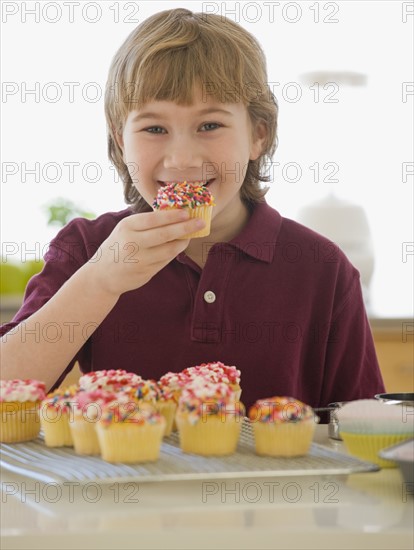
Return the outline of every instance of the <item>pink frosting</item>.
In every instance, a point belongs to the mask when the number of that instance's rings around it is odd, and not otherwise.
[[[141,376],[134,373],[127,372],[126,370],[120,369],[116,370],[110,369],[112,370],[107,370],[93,371],[80,377],[79,382],[80,388],[89,391],[99,389],[108,389],[113,390],[128,386],[133,387],[142,380]]]
[[[242,404],[235,401],[235,393],[227,383],[214,383],[204,378],[199,376],[185,386],[182,391],[179,401],[178,408],[179,412],[186,414],[190,423],[194,424],[207,415],[218,415],[220,416],[231,415],[244,416],[244,408]]]
[[[19,402],[34,401],[40,401],[44,399],[46,395],[45,390],[45,384],[40,381],[32,379],[21,380],[19,379],[15,379],[11,380],[0,380],[0,402],[8,402],[15,401]]]
[[[72,385],[64,389],[59,388],[48,394],[46,398],[42,403],[42,407],[44,406],[58,410],[60,409],[63,413],[69,413],[72,409],[75,403],[75,396],[78,390],[78,385]]]
[[[102,405],[111,401],[115,398],[116,394],[112,391],[99,389],[95,390],[87,391],[82,391],[78,392],[75,399],[76,405],[80,410],[87,406],[91,403],[95,403],[99,405]]]
[[[217,383],[223,382],[229,384],[240,384],[240,371],[234,366],[228,366],[220,362],[211,362],[184,369],[183,373],[191,379],[193,379],[197,376],[204,376],[212,382]]]
[[[82,417],[89,422],[95,422],[101,418],[104,408],[106,404],[116,399],[119,394],[114,391],[109,390],[95,389],[97,390],[86,391],[80,390],[75,397],[74,412],[76,418]]]
[[[159,386],[163,389],[167,389],[171,391],[181,390],[190,379],[187,375],[182,372],[180,373],[168,372],[162,376],[158,382]]]

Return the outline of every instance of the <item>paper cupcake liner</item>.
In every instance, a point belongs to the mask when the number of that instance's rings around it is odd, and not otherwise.
[[[349,453],[359,458],[376,464],[383,468],[388,468],[397,467],[395,462],[383,459],[378,456],[379,451],[385,448],[396,444],[404,440],[412,438],[412,434],[365,434],[345,432],[341,431],[341,436]]]
[[[188,208],[190,215],[190,219],[197,218],[204,220],[206,224],[204,228],[200,230],[184,236],[180,238],[181,240],[186,239],[204,237],[210,234],[211,221],[212,213],[213,206],[199,206],[195,208]]]
[[[164,436],[168,436],[172,433],[175,414],[176,413],[177,405],[174,400],[167,400],[158,402],[156,408],[165,419],[166,423],[165,424]]]
[[[218,456],[228,455],[234,453],[236,449],[240,434],[242,422],[242,417],[230,415],[223,421],[222,417],[213,415],[206,417],[205,421],[201,420],[194,425],[189,422],[185,414],[178,414],[175,417],[179,432],[180,447],[183,452],[209,456],[213,455]]]
[[[40,421],[44,436],[44,440],[47,447],[61,447],[66,446],[73,447],[73,442],[69,424],[69,416],[67,413],[63,413],[55,420],[48,420],[47,413],[44,410],[40,416]]]
[[[287,457],[302,456],[307,454],[310,447],[317,422],[313,417],[305,421],[280,423],[272,422],[267,423],[263,422],[252,422],[254,436],[256,453],[259,455],[279,457]]]
[[[0,441],[4,443],[11,443],[27,441],[34,439],[38,436],[40,429],[39,409],[40,405],[40,401],[29,401],[25,402],[0,402]]]
[[[109,462],[137,463],[154,461],[158,460],[165,424],[165,420],[159,423],[150,425],[139,425],[135,423],[118,423],[105,427],[98,421],[96,429],[101,450],[101,455],[103,459]]]
[[[230,386],[233,390],[235,393],[235,402],[240,401],[242,391],[240,385],[238,384],[230,384]]]
[[[173,398],[177,406],[182,392],[182,388],[178,389],[176,389],[173,393]],[[174,415],[171,432],[177,432],[178,430],[175,415]]]
[[[86,419],[80,415],[75,415],[73,421],[69,423],[75,452],[81,455],[99,455],[101,452],[100,446],[96,430],[96,422]]]

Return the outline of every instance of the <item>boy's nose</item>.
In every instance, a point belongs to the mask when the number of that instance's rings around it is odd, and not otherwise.
[[[178,138],[170,143],[165,153],[164,160],[164,165],[166,169],[186,170],[190,168],[198,168],[202,166],[202,157],[198,149],[191,139]]]

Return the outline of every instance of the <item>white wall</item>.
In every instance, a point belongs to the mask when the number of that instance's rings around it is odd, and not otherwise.
[[[185,6],[194,11],[214,11],[234,19],[258,37],[267,55],[269,75],[280,105],[279,147],[274,160],[279,163],[268,197],[269,202],[285,216],[295,218],[301,206],[324,196],[332,188],[338,196],[364,205],[370,224],[375,248],[376,262],[372,286],[372,314],[387,317],[413,315],[412,277],[414,255],[403,255],[404,244],[413,242],[413,175],[402,176],[403,163],[412,163],[413,137],[413,76],[412,69],[413,3],[389,1],[335,2],[77,2],[2,2],[2,45],[3,54],[1,227],[3,244],[13,242],[18,244],[17,260],[28,250],[45,246],[57,230],[48,226],[41,206],[63,195],[98,214],[124,208],[122,189],[106,157],[106,140],[102,98],[96,102],[95,95],[103,92],[109,63],[116,50],[136,24],[158,10]],[[367,75],[367,86],[351,88],[342,84],[333,96],[337,103],[327,103],[329,90],[320,89],[319,100],[299,75],[315,70],[332,71],[353,71]],[[329,173],[322,168],[327,162],[338,165],[337,183],[330,184],[323,180]],[[311,165],[320,164],[321,181],[315,182]],[[26,167],[33,170],[38,162],[40,176],[24,172]],[[295,178],[294,167],[299,167],[302,174],[298,182],[288,181]],[[74,178],[71,182],[68,163],[74,163]],[[101,174],[97,176],[94,165],[99,167]],[[404,250],[413,250],[409,243]],[[62,96],[54,101],[56,92]],[[36,94],[27,93],[37,88]]]

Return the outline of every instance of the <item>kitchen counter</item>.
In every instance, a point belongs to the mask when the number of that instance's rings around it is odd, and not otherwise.
[[[219,479],[204,481],[99,484],[91,482],[86,486],[46,484],[1,469],[2,504],[1,509],[1,549],[67,549],[72,548],[127,549],[131,548],[160,549],[263,549],[349,549],[412,549],[414,545],[414,487],[405,484],[398,469],[394,468],[372,473],[362,473],[345,476],[317,476],[266,478]],[[345,452],[342,443],[327,438],[327,425],[319,425],[314,440],[335,450]]]

